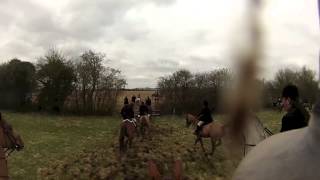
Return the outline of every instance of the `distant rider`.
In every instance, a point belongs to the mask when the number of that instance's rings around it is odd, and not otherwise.
[[[139,110],[140,114],[140,116],[148,115],[148,108],[142,100]]]
[[[125,100],[124,103],[124,105],[122,109],[121,110],[121,115],[123,119],[123,121],[128,121],[133,122],[136,126],[135,122],[136,124],[134,117],[133,104],[129,104],[128,100]]]
[[[124,99],[124,105],[125,103],[125,102],[129,102],[128,97],[126,95]]]
[[[136,101],[136,96],[134,94],[131,99],[131,100],[134,104]]]
[[[199,121],[197,125],[197,127],[194,133],[198,136],[204,126],[214,121],[213,120],[213,119],[211,115],[211,111],[208,106],[208,102],[206,100],[203,102],[203,106],[204,106],[200,113],[199,113],[198,117]]]
[[[149,115],[150,114],[152,114],[151,99],[150,100],[149,95],[146,100],[146,105],[148,108]]]

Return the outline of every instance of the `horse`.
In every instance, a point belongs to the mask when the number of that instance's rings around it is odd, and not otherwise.
[[[319,179],[320,175],[319,167],[320,151],[319,153],[320,143],[320,102],[319,99],[313,110],[311,118],[308,127],[292,130],[274,135],[261,142],[254,148],[250,152],[241,162],[233,176],[233,180],[238,180],[257,179],[261,180],[280,179],[300,180],[302,179],[315,180]],[[240,65],[239,84],[235,86],[234,97],[230,99],[230,104],[234,104],[229,109],[230,117],[230,121],[237,121],[240,126],[235,126],[234,132],[241,132],[244,123],[249,123],[247,117],[248,111],[256,106],[258,98],[256,94],[258,89],[255,83],[258,76],[258,60],[260,59],[261,47],[261,32],[258,19],[261,11],[260,6],[262,2],[258,0],[251,0],[251,15],[249,20],[250,24],[251,36],[251,47]],[[235,143],[238,140],[234,138]]]
[[[198,142],[200,142],[202,150],[205,152],[205,147],[204,149],[202,138],[210,138],[212,147],[211,154],[213,154],[217,146],[221,145],[221,138],[225,135],[225,131],[226,125],[221,124],[217,122],[212,122],[212,123],[205,125],[202,129],[199,136],[197,136],[197,137],[194,144],[196,146]],[[187,114],[186,117],[186,125],[188,128],[191,124],[194,127],[196,127],[199,121],[196,117],[191,114]]]
[[[143,137],[144,137],[146,133],[146,131],[147,133],[150,128],[150,120],[149,115],[142,115],[142,117],[141,115],[139,119],[140,129],[140,133],[142,136]]]
[[[234,175],[234,180],[255,179],[265,180],[270,179],[283,179],[298,180],[302,179],[315,180],[320,178],[320,171],[318,171],[320,155],[319,151],[320,145],[319,141],[320,135],[320,102],[318,102],[314,110],[308,127],[277,134],[267,139],[259,144],[253,149],[250,152],[242,162],[241,162]]]
[[[7,164],[7,158],[14,150],[19,151],[23,149],[24,147],[24,143],[20,135],[15,132],[12,127],[8,122],[3,119],[1,113],[0,114],[0,147],[1,145],[0,152],[0,179],[9,179],[9,176]]]
[[[6,152],[10,151],[9,155],[15,150],[19,151],[23,149],[24,147],[24,143],[20,135],[16,133],[13,129],[11,125],[4,120],[0,120],[1,127],[0,134],[3,134],[3,139],[0,137],[1,146],[7,150]]]
[[[157,166],[153,160],[149,160],[148,163],[148,171],[149,177],[153,180],[180,180],[185,179],[182,175],[182,162],[180,160],[176,160],[173,169],[173,177],[161,177],[161,175],[157,167]]]
[[[127,146],[131,147],[132,146],[132,142],[137,133],[137,128],[135,122],[128,120],[123,120],[123,121],[120,126],[119,144],[120,153],[122,153],[126,152],[127,148]]]

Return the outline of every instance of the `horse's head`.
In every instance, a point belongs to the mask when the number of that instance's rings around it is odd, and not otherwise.
[[[1,121],[0,121],[3,132],[4,137],[4,144],[2,146],[3,148],[7,148],[8,149],[20,151],[21,150],[24,148],[24,143],[20,135],[16,133],[13,129],[11,125],[2,119]]]

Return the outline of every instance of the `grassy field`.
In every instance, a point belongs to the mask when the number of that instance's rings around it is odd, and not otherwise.
[[[182,117],[176,117],[168,116],[154,119],[153,127],[150,133],[150,138],[143,141],[137,138],[132,149],[130,149],[125,157],[120,162],[117,155],[118,144],[117,140],[119,124],[119,118],[109,117],[88,117],[58,116],[35,114],[28,114],[10,113],[8,112],[3,115],[14,127],[21,135],[25,141],[26,147],[22,152],[14,152],[9,158],[10,175],[12,179],[104,179],[112,176],[112,179],[123,179],[126,177],[130,177],[134,179],[147,179],[147,171],[146,164],[147,160],[152,159],[159,165],[161,173],[169,174],[174,159],[182,159],[185,175],[191,179],[229,179],[236,166],[236,162],[227,158],[223,146],[219,147],[213,156],[203,156],[200,150],[194,150],[192,146],[194,139],[191,129],[185,128],[185,124]],[[263,123],[275,133],[279,131],[280,125],[281,113],[270,111],[263,111],[258,114]],[[209,142],[206,140],[206,148],[209,149]],[[219,116],[215,118],[219,120],[223,117]]]

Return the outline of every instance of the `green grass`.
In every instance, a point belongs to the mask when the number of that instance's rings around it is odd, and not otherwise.
[[[199,149],[194,151],[193,147],[194,137],[192,134],[192,129],[185,128],[185,123],[182,117],[165,116],[154,119],[154,131],[151,133],[152,139],[142,142],[136,141],[133,149],[128,152],[127,158],[120,163],[116,160],[117,139],[120,119],[116,117],[87,117],[65,116],[56,116],[32,113],[25,114],[5,112],[3,117],[13,124],[14,129],[22,136],[25,143],[25,149],[20,152],[14,152],[9,158],[10,177],[13,179],[43,179],[48,175],[42,176],[38,176],[43,172],[56,179],[87,179],[95,174],[98,177],[105,177],[105,175],[116,170],[118,172],[114,179],[122,179],[127,176],[136,176],[143,180],[147,175],[146,162],[148,158],[156,160],[163,174],[169,174],[173,159],[182,158],[185,174],[192,179],[219,179],[230,178],[237,164],[226,157],[224,147],[219,147],[214,156],[205,157]],[[263,111],[257,114],[261,120],[272,132],[277,133],[280,127],[282,114],[278,112],[270,111]],[[210,150],[209,141],[205,139],[206,149]],[[214,117],[219,121],[224,117],[221,116]],[[79,174],[88,174],[80,178]]]
[[[285,114],[282,112],[274,111],[268,110],[270,111],[263,111],[258,113],[258,116],[263,124],[264,124],[264,126],[271,130],[274,134],[279,132],[281,127],[281,122],[282,116]]]
[[[4,113],[4,118],[8,120],[13,126],[16,131],[21,135],[25,143],[25,149],[20,152],[14,152],[9,158],[8,164],[9,162],[10,177],[13,179],[37,179],[37,172],[40,167],[44,167],[52,162],[67,156],[73,156],[80,153],[84,149],[93,148],[98,143],[106,143],[106,147],[116,132],[120,119],[107,117],[86,117],[58,116],[34,114]]]

